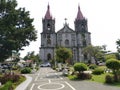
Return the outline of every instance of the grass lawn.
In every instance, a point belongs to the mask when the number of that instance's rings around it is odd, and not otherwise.
[[[105,82],[105,77],[107,74],[95,75],[92,74],[92,77],[91,81],[93,81],[103,83]]]
[[[107,75],[111,75],[107,73],[107,74],[96,75],[92,75],[92,79],[89,81],[95,81],[96,82],[103,83],[104,85],[105,81],[105,76]],[[120,82],[114,82],[116,83],[109,84],[107,85],[116,86],[120,87]]]
[[[100,82],[98,83],[106,84],[105,81],[106,74],[107,75],[114,75],[109,73],[103,73],[105,74],[97,75],[92,74],[92,78],[88,81]],[[68,78],[71,80],[79,80],[76,75],[68,75]],[[116,86],[120,87],[120,82],[115,82],[111,84],[107,84],[112,86]],[[96,67],[99,68],[103,69],[103,70],[107,68],[106,66],[100,66]],[[74,68],[72,67],[69,68],[71,69],[69,70],[74,71]],[[88,68],[88,70],[89,70],[89,69]]]

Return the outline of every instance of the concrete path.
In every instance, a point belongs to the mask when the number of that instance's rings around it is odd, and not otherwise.
[[[25,90],[32,80],[32,77],[31,77],[27,75],[25,75],[26,79],[26,81],[25,81],[18,86],[15,90]]]

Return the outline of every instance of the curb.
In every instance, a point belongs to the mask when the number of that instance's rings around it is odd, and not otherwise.
[[[26,79],[24,82],[17,86],[18,87],[14,90],[25,90],[32,80],[32,77],[31,77],[27,75],[25,75]]]

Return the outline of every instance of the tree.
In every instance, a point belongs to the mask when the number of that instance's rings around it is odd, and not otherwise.
[[[114,54],[106,54],[105,56],[105,60],[114,59],[116,59],[116,55]]]
[[[115,81],[118,81],[119,78],[118,75],[120,68],[120,62],[118,60],[114,59],[109,59],[108,61],[107,59],[106,66],[114,71],[113,72],[115,79],[114,77]]]
[[[90,45],[88,46],[83,49],[83,53],[86,54],[90,55],[89,56],[94,58],[95,59],[95,63],[98,64],[98,60],[102,58],[103,58],[104,54],[103,55],[102,48],[99,46],[94,46]],[[91,58],[90,59],[91,61]]]
[[[120,52],[120,39],[119,39],[116,41],[118,52]]]
[[[120,60],[120,53],[119,52],[115,52],[117,53],[114,53],[116,57],[117,60]]]
[[[28,52],[26,56],[25,55],[24,60],[33,60],[34,64],[36,62],[39,66],[40,61],[41,61],[38,54],[35,55],[34,51],[30,52]]]
[[[31,41],[35,41],[37,38],[37,34],[36,29],[35,31],[33,24],[32,26],[33,19],[31,19],[29,15],[30,15],[28,10],[27,12],[25,9],[26,8],[20,8],[16,9],[17,5],[17,1],[15,0],[1,0],[0,3],[0,61],[4,61],[7,58],[11,56],[12,52],[12,50],[16,50],[18,52],[20,50],[22,50],[22,47],[27,46],[29,45]]]
[[[116,53],[116,56],[119,61],[120,59],[120,40],[119,38],[116,42],[117,46],[117,49],[118,53]]]
[[[69,60],[72,56],[72,51],[70,49],[62,47],[61,47],[57,49],[56,50],[56,58],[58,62],[66,63],[64,62],[68,61],[69,63]]]

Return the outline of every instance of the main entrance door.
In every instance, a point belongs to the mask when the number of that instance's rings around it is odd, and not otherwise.
[[[51,60],[51,56],[50,52],[47,56],[47,59],[48,61]]]

